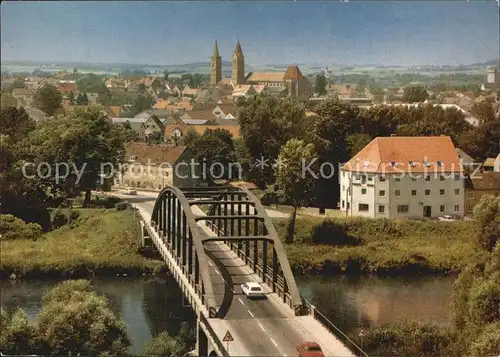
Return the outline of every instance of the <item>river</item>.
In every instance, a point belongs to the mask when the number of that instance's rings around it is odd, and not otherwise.
[[[364,276],[355,278],[344,276],[327,277],[297,276],[297,282],[302,295],[313,302],[317,307],[323,313],[345,332],[350,332],[361,327],[376,326],[397,321],[409,317],[417,317],[426,322],[448,323],[449,319],[449,305],[453,281],[452,277],[387,278]],[[129,352],[133,354],[139,354],[144,344],[157,334],[165,330],[172,334],[177,334],[182,321],[188,321],[190,326],[194,326],[194,313],[183,301],[181,292],[172,277],[157,279],[148,278],[134,279],[123,277],[96,279],[94,283],[96,291],[107,296],[113,308],[120,314],[127,326],[132,345]],[[58,281],[0,281],[2,307],[8,311],[20,307],[25,309],[30,319],[34,319],[39,311],[43,293],[55,285]]]

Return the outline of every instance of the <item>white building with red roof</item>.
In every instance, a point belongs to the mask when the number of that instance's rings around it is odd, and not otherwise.
[[[424,217],[433,218],[444,215],[464,216],[464,178],[461,163],[451,138],[447,136],[427,137],[403,137],[393,136],[375,138],[351,159],[340,168],[339,179],[341,188],[340,207],[347,216],[360,216],[374,218],[419,218]]]

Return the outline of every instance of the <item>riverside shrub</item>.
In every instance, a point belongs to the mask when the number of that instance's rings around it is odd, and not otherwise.
[[[4,240],[25,239],[36,240],[40,238],[43,234],[43,230],[41,226],[35,223],[27,223],[20,219],[10,214],[5,215],[0,215],[0,239]]]

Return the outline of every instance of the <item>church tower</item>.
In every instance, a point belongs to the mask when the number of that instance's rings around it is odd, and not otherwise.
[[[211,58],[210,77],[210,84],[214,86],[218,84],[221,81],[222,77],[222,62],[221,57],[219,54],[217,40],[215,40],[213,55]]]
[[[241,46],[238,40],[232,58],[232,81],[234,85],[239,85],[244,84],[245,80],[244,63],[244,58]]]

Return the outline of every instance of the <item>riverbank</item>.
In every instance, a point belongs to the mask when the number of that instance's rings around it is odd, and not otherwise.
[[[0,278],[5,279],[14,274],[16,278],[27,278],[41,279],[50,278],[76,278],[98,276],[122,275],[133,276],[161,274],[166,272],[163,261],[147,258],[140,253],[139,225],[132,209],[118,211],[114,209],[78,209],[80,216],[73,225],[67,225],[44,234],[41,238],[35,241],[28,239],[2,240],[0,244],[1,257],[0,262]]]
[[[310,274],[361,273],[384,275],[454,274],[459,272],[470,262],[485,254],[476,248],[475,238],[477,230],[475,222],[462,221],[448,222],[377,220],[354,218],[338,218],[298,217],[293,244],[285,244],[289,261],[294,272]],[[283,241],[286,234],[287,219],[274,219],[275,226]]]

